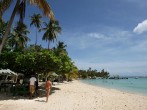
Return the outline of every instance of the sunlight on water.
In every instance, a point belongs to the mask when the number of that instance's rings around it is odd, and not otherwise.
[[[136,93],[140,94],[145,95],[147,96],[147,78],[140,78],[136,79],[134,78],[130,78],[128,79],[118,79],[120,80],[112,79],[91,79],[81,80],[82,82],[97,86],[99,86],[109,88],[116,89],[129,92],[134,93]]]

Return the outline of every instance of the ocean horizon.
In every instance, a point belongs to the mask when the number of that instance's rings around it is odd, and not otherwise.
[[[127,79],[98,79],[100,78],[92,79],[86,79],[80,80],[81,82],[92,85],[96,86],[101,87],[107,88],[114,89],[121,91],[132,93],[138,94],[142,95],[147,96],[147,78],[145,77],[131,77]]]

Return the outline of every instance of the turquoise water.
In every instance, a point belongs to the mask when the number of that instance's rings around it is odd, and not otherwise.
[[[118,79],[120,80],[112,79],[87,79],[81,80],[82,82],[93,85],[97,86],[101,86],[102,87],[115,89],[128,92],[140,94],[147,96],[147,78],[139,78],[137,79],[133,78],[129,78],[127,79]]]

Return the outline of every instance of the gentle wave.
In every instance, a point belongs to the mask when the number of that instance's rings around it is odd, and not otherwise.
[[[127,79],[117,79],[119,80],[113,79],[87,79],[81,80],[82,82],[93,85],[97,86],[101,86],[102,87],[115,89],[128,92],[140,94],[147,96],[147,78],[139,78],[137,79],[133,78],[129,78]]]

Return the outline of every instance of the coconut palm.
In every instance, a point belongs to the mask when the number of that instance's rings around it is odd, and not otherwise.
[[[0,43],[1,45],[3,34],[4,36],[5,30],[6,28],[8,23],[4,22],[5,21],[1,20],[0,27]]]
[[[36,36],[35,47],[37,44],[37,33],[40,27],[41,27],[41,21],[42,23],[41,18],[43,17],[39,14],[35,14],[35,12],[32,17],[31,15],[31,22],[30,26],[33,25],[36,27]]]
[[[10,5],[13,0],[0,0],[0,22],[2,22],[2,16],[4,12],[8,9]]]
[[[3,37],[2,42],[0,45],[0,55],[2,50],[2,49],[9,33],[11,26],[13,22],[15,16],[17,12],[18,12],[20,16],[20,20],[23,20],[25,13],[26,2],[29,1],[30,4],[38,6],[42,11],[43,9],[43,13],[46,17],[47,16],[52,20],[54,20],[54,15],[49,5],[46,0],[17,0],[16,3],[16,4],[13,11],[8,24],[7,28]]]
[[[65,46],[66,47],[68,46],[63,43],[65,42],[61,42],[59,41],[57,45],[57,49],[60,49],[65,50]]]
[[[65,42],[61,42],[59,41],[57,45],[57,49],[59,53],[66,53],[66,49],[64,49],[68,46],[63,43]]]
[[[67,54],[67,52],[65,48],[68,46],[63,43],[65,42],[61,42],[59,41],[56,48],[54,47],[53,49],[57,56],[59,56]]]
[[[59,26],[59,22],[55,20],[53,21],[54,20],[49,20],[51,21],[47,24],[48,23],[44,23],[45,27],[45,28],[40,29],[44,31],[45,31],[44,36],[43,34],[42,40],[44,40],[48,41],[48,50],[49,48],[50,42],[53,41],[53,43],[55,38],[57,41],[57,36],[60,32],[61,34],[61,27]]]
[[[30,40],[27,36],[27,34],[30,32],[27,30],[27,26],[21,22],[18,22],[16,28],[15,26],[14,30],[11,35],[8,39],[9,45],[15,50],[24,48],[29,40]]]

